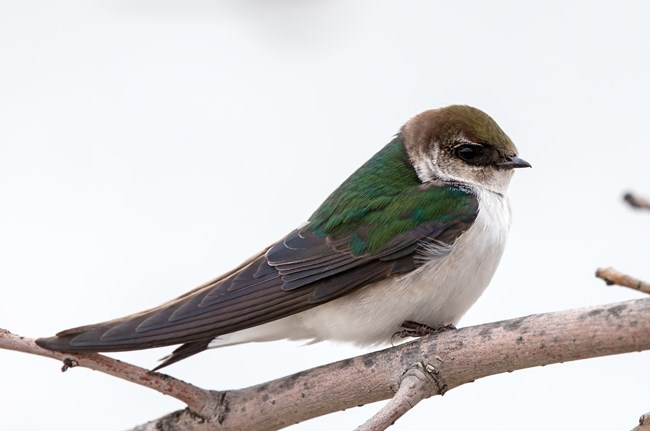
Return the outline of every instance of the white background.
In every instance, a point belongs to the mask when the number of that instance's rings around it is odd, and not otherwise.
[[[157,305],[225,271],[303,222],[326,196],[357,167],[383,146],[406,120],[422,110],[454,103],[473,104],[495,117],[535,168],[516,172],[511,188],[514,220],[507,250],[491,286],[461,322],[462,326],[542,312],[640,297],[635,291],[606,286],[592,275],[598,266],[612,266],[649,280],[647,245],[650,240],[650,215],[630,210],[619,198],[628,189],[650,194],[648,159],[650,7],[646,1],[606,2],[403,1],[286,0],[194,1],[1,1],[0,8],[0,326],[25,336],[48,336],[61,329],[112,318]],[[397,423],[394,430],[435,429],[464,430],[630,429],[649,407],[650,353],[637,353],[515,372],[483,379],[424,402]],[[150,390],[80,368],[62,374],[56,361],[0,350],[0,418],[2,429],[120,430],[182,407],[181,403]],[[208,389],[240,388],[364,352],[346,345],[277,342],[209,351],[166,369],[168,373]],[[379,403],[306,422],[291,430],[353,429],[381,407]],[[170,348],[118,355],[145,367],[152,367]]]

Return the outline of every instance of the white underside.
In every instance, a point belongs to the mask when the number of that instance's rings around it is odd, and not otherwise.
[[[462,316],[479,297],[487,286],[495,272],[504,249],[511,219],[508,201],[503,195],[484,190],[479,196],[479,213],[473,225],[459,238],[449,254],[431,259],[423,256],[428,262],[409,274],[395,277],[370,285],[345,296],[300,313],[262,325],[219,337],[210,343],[210,348],[257,341],[269,341],[281,339],[304,340],[311,342],[325,340],[344,341],[366,346],[388,343],[404,321],[409,320],[434,327],[449,324],[456,324]]]

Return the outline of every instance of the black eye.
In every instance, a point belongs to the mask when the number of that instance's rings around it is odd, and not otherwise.
[[[463,160],[471,163],[479,161],[482,157],[484,152],[484,148],[482,146],[473,144],[462,144],[455,148],[455,153],[457,157]]]

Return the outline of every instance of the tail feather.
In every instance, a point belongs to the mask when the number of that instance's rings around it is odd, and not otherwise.
[[[47,349],[64,352],[109,352],[134,350],[167,346],[177,344],[199,342],[206,338],[205,335],[195,334],[190,330],[166,331],[162,329],[155,331],[144,331],[138,330],[142,323],[156,314],[167,316],[177,308],[172,306],[167,308],[159,308],[113,320],[100,323],[72,328],[59,332],[55,336],[36,339],[36,343],[40,346]]]
[[[163,362],[151,370],[153,371],[157,371],[162,368],[194,355],[203,351],[207,349],[211,339],[201,341],[183,344],[183,345],[176,349],[169,355],[161,359]]]

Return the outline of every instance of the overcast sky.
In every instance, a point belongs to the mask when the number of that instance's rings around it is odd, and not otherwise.
[[[646,280],[650,279],[646,249],[650,239],[650,215],[628,209],[619,197],[629,189],[650,195],[649,149],[650,81],[648,2],[548,2],[282,0],[196,1],[1,1],[0,7],[0,326],[25,336],[48,336],[61,329],[129,314],[164,302],[227,270],[301,224],[337,185],[388,141],[404,122],[422,110],[454,103],[472,104],[491,114],[518,145],[521,155],[535,167],[517,172],[510,188],[514,219],[506,252],[490,287],[459,324],[465,326],[529,314],[635,298],[639,293],[606,285],[592,276],[598,266],[613,266]],[[395,425],[394,430],[435,429],[466,430],[631,429],[640,414],[650,410],[648,353],[637,353],[521,371],[483,379],[422,403]],[[0,350],[0,406],[2,429],[120,430],[184,407],[173,399],[99,373],[78,369],[62,374],[56,361]],[[167,368],[167,373],[205,388],[228,389],[243,387],[364,352],[346,345],[277,342],[209,351]],[[382,406],[378,403],[298,424],[291,431],[353,429]],[[170,348],[117,355],[144,367],[152,367]]]

